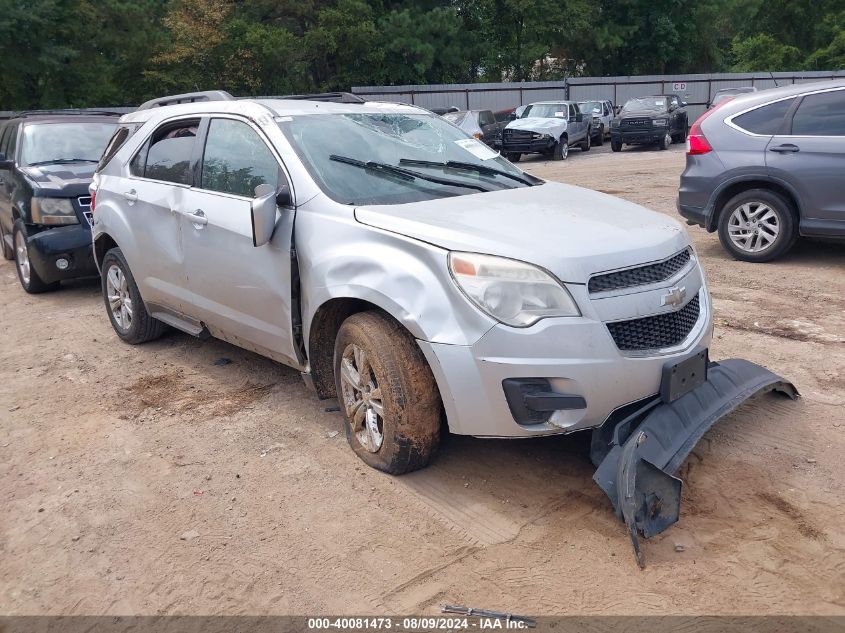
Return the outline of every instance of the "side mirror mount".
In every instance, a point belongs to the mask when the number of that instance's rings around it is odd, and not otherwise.
[[[251,218],[253,237],[253,245],[257,247],[266,244],[271,238],[276,224],[277,202],[277,193],[271,185],[263,184],[255,187],[255,196],[251,204]]]

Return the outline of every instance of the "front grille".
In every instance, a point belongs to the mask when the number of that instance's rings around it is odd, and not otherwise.
[[[628,119],[622,119],[620,125],[624,128],[633,128],[640,129],[650,127],[651,123],[651,119],[641,118],[632,118]]]
[[[686,249],[664,261],[635,268],[598,275],[591,278],[588,283],[588,289],[589,293],[595,293],[656,283],[671,278],[688,264],[691,258],[690,250]]]
[[[528,130],[504,129],[504,138],[507,140],[521,141],[524,140],[531,140],[534,133]]]
[[[618,348],[623,351],[644,350],[655,350],[674,346],[679,344],[689,335],[699,318],[700,310],[699,297],[697,295],[678,311],[642,318],[606,324]]]

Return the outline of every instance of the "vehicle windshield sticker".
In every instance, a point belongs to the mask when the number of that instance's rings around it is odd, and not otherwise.
[[[566,115],[566,113],[562,111],[556,111],[554,114],[555,117],[565,117]]]
[[[656,106],[662,106],[663,104],[663,100],[656,100],[655,103]]]
[[[497,157],[499,154],[483,143],[473,138],[466,139],[461,139],[454,141],[454,143],[472,154],[476,157],[482,160],[489,160]]]

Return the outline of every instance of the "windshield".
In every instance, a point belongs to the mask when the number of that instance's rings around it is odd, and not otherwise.
[[[654,111],[665,112],[667,108],[667,99],[664,97],[648,97],[636,98],[628,100],[624,106],[623,111],[646,111],[650,110]]]
[[[450,122],[455,124],[459,124],[468,113],[466,112],[452,112],[441,115],[444,119]]]
[[[499,154],[438,116],[421,114],[374,113],[286,116],[275,119],[320,188],[331,198],[344,204],[397,204],[525,186],[520,180],[528,178]]]
[[[533,104],[528,106],[520,117],[521,118],[567,118],[567,112],[568,106],[563,102],[558,104]]]
[[[599,113],[601,112],[602,108],[600,103],[595,101],[591,101],[587,102],[579,103],[579,107],[582,113],[586,113],[590,114],[598,112]]]
[[[42,123],[25,125],[23,132],[22,142],[21,165],[45,164],[56,162],[98,162],[108,141],[114,132],[117,123],[93,122],[64,122],[60,123]]]

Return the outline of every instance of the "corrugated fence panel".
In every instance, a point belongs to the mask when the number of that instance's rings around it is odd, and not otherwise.
[[[463,91],[456,91],[452,92],[418,92],[413,95],[413,104],[429,109],[436,108],[443,108],[456,107],[461,110],[467,110],[467,92]]]
[[[663,90],[662,83],[645,83],[641,84],[619,84],[617,87],[617,93],[616,104],[623,105],[629,99],[646,95],[662,94]]]
[[[605,84],[590,84],[586,85],[574,84],[570,84],[570,98],[575,101],[596,101],[607,100],[614,101],[615,96],[614,91],[614,86]]]
[[[522,91],[523,96],[521,105],[542,101],[566,100],[567,96],[566,86],[562,86],[558,88],[528,89]]]
[[[494,111],[504,110],[513,108],[520,104],[520,94],[519,90],[503,90],[495,91],[470,92],[470,109],[488,109]]]

